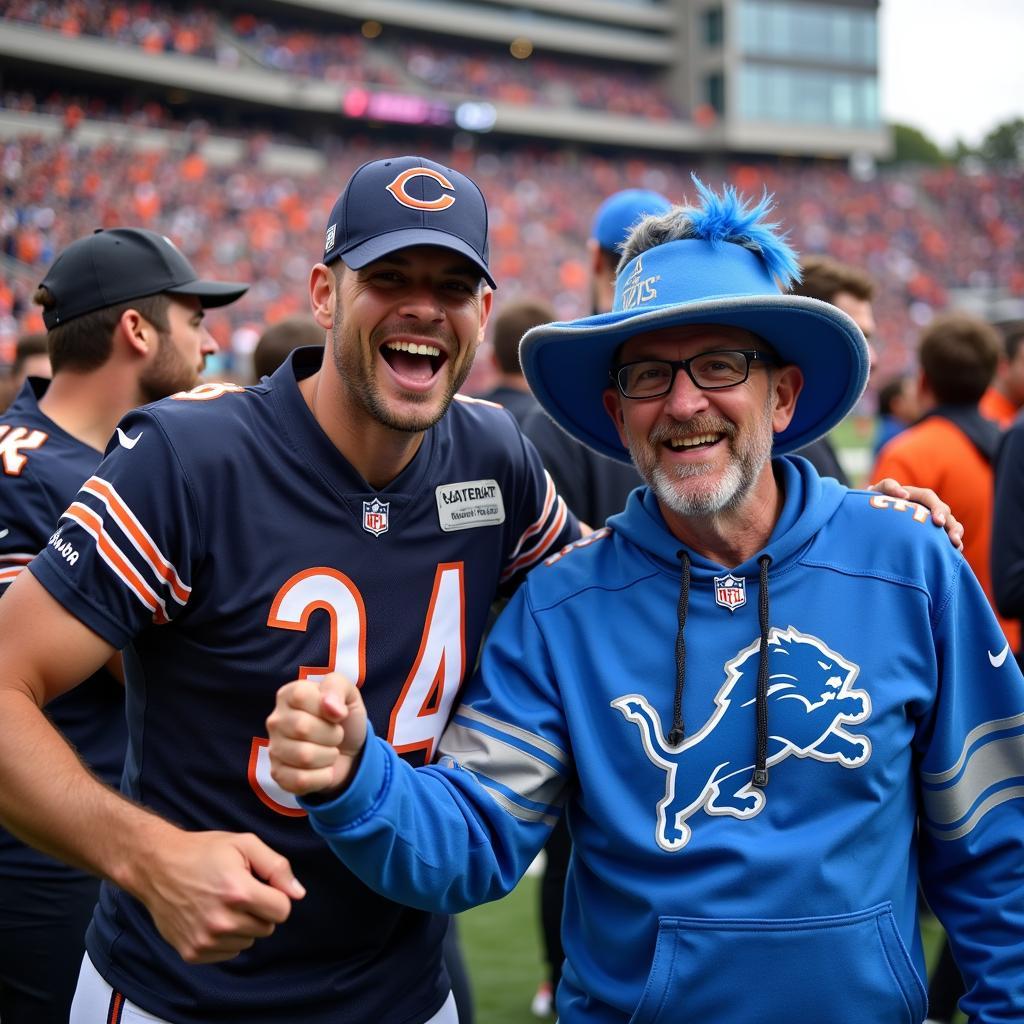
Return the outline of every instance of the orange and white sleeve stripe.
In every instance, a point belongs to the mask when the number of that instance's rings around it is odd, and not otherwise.
[[[0,554],[0,588],[12,582],[25,568],[35,555],[31,553],[14,552],[10,553]]]
[[[98,555],[128,589],[153,615],[154,621],[161,624],[169,621],[168,601],[184,607],[192,590],[183,582],[175,567],[163,554],[126,503],[110,483],[93,476],[83,485],[82,492],[99,498],[105,510],[105,514],[78,501],[72,503],[62,518],[73,521],[94,538]],[[135,564],[116,539],[111,527],[128,540],[141,559],[141,565]]]
[[[529,525],[520,537],[500,578],[503,583],[520,572],[525,572],[551,552],[551,547],[564,528],[568,517],[568,509],[564,501],[558,494],[550,474],[545,470],[547,487],[543,508],[539,518]],[[527,547],[527,542],[536,537],[535,541]]]
[[[171,562],[164,557],[151,537],[128,506],[110,483],[97,477],[92,477],[83,485],[82,490],[99,498],[105,505],[111,517],[141,556],[155,576],[165,584],[174,600],[183,607],[187,602],[192,590],[181,579]]]

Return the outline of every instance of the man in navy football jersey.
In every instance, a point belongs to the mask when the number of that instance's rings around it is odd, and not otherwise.
[[[46,547],[0,603],[0,817],[25,840],[107,879],[90,930],[71,1020],[233,1021],[248,1024],[419,1024],[456,1020],[440,950],[447,919],[385,900],[345,872],[303,819],[305,813],[270,778],[264,720],[282,681],[340,671],[358,679],[377,729],[414,765],[429,761],[478,648],[492,599],[580,531],[509,412],[456,396],[484,330],[491,302],[486,206],[477,185],[458,172],[415,156],[364,164],[353,176],[329,219],[323,260],[310,273],[311,312],[327,336],[326,350],[298,349],[274,375],[253,387],[205,384],[125,417],[106,457],[74,499]],[[124,648],[129,744],[121,796],[88,777],[39,712],[45,702],[70,688]]]
[[[27,380],[12,406],[0,418],[0,593],[47,543],[62,513],[97,466],[119,419],[131,408],[198,383],[203,361],[217,346],[203,325],[203,308],[235,301],[247,287],[200,280],[188,261],[166,238],[144,229],[122,228],[90,234],[66,247],[49,270],[35,298],[43,305],[54,377]],[[0,829],[0,1016],[5,1024],[66,1024],[84,947],[85,932],[100,889],[98,879],[43,855]],[[99,778],[114,785],[120,777],[125,753],[124,703],[119,656],[95,672],[82,685],[49,703],[47,714]],[[67,299],[67,288],[79,297]]]

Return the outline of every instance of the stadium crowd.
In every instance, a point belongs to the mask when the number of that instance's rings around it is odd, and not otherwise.
[[[590,213],[606,195],[629,186],[651,187],[678,201],[692,193],[691,170],[707,180],[731,182],[750,194],[765,188],[776,195],[796,249],[804,253],[824,252],[865,269],[878,283],[876,313],[879,324],[877,380],[908,369],[917,332],[947,303],[951,289],[983,285],[1024,296],[1021,254],[1024,186],[1018,173],[991,171],[972,176],[952,169],[890,169],[865,182],[839,166],[770,162],[713,164],[697,158],[683,162],[655,158],[623,162],[562,147],[525,146],[504,150],[482,140],[451,152],[425,136],[411,144],[426,156],[451,163],[478,179],[490,203],[492,264],[501,283],[498,303],[523,295],[544,295],[562,318],[582,313],[587,272],[583,255]],[[391,153],[395,145],[359,134],[334,145],[326,154],[330,175],[305,177],[268,173],[249,160],[230,168],[208,162],[193,135],[178,150],[138,151],[119,143],[83,144],[71,133],[58,140],[21,136],[0,143],[4,203],[0,218],[0,253],[17,262],[0,280],[0,340],[9,347],[18,332],[39,327],[27,298],[39,272],[68,241],[97,227],[133,222],[172,236],[200,270],[255,283],[243,302],[209,318],[220,343],[230,346],[232,330],[253,329],[303,309],[307,255],[318,250],[323,219],[339,181],[365,161]],[[251,134],[254,148],[263,136]]]
[[[251,13],[233,14],[199,6],[184,11],[158,3],[68,0],[46,4],[36,0],[16,0],[4,8],[2,18],[55,30],[70,36],[85,35],[108,39],[155,53],[173,53],[233,66],[247,61],[287,75],[394,88],[411,87],[514,104],[582,108],[667,121],[681,116],[654,73],[618,68],[613,75],[599,62],[566,56],[518,59],[499,45],[484,51],[448,40],[443,43],[389,29],[368,39],[359,27],[328,32],[272,20]]]
[[[3,17],[8,20],[23,22],[58,31],[67,36],[95,36],[138,47],[152,53],[170,52],[216,60],[218,55],[217,36],[217,18],[212,10],[196,7],[183,11],[153,3],[91,2],[80,0],[65,0],[59,3],[45,3],[38,0],[14,0],[4,6]]]

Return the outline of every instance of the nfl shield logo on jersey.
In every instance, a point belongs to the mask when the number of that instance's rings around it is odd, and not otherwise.
[[[389,503],[375,498],[370,502],[363,501],[363,529],[377,537],[389,529]]]
[[[732,612],[746,603],[745,578],[738,578],[729,574],[723,577],[714,577],[716,603]]]

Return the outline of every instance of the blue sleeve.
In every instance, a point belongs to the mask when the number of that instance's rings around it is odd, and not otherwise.
[[[506,608],[485,647],[482,664],[443,737],[438,764],[413,769],[382,740],[371,733],[356,775],[344,793],[329,804],[302,802],[314,827],[337,855],[364,883],[395,901],[436,912],[453,913],[502,896],[511,891],[543,845],[560,814],[570,770],[562,714],[546,669],[548,661],[526,601],[526,588],[521,588]]]
[[[1024,530],[1020,527],[1024,519],[1024,423],[1013,426],[1004,436],[996,464],[994,509],[993,513],[991,573],[994,594],[1000,613],[1008,618],[1024,619]]]
[[[1024,701],[1024,680],[978,582],[966,568],[953,577],[945,605],[937,608],[934,625],[938,681],[936,700],[920,735],[921,842],[921,880],[928,902],[945,927],[969,992],[960,1003],[972,1022],[1020,1021],[1024,998]]]

